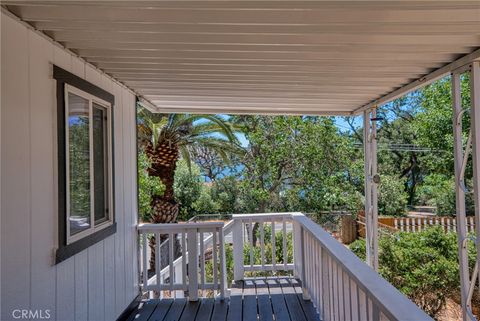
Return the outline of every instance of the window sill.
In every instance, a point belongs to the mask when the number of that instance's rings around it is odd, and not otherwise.
[[[75,255],[89,247],[116,233],[116,223],[114,222],[113,224],[107,227],[93,233],[79,240],[67,245],[61,247],[56,251],[55,260],[55,265]]]

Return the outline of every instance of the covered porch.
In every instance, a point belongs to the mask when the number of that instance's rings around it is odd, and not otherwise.
[[[132,320],[414,320],[430,320],[427,315],[378,274],[378,185],[381,179],[377,173],[376,108],[446,75],[452,75],[457,206],[457,226],[463,320],[475,320],[470,304],[478,274],[480,251],[480,39],[480,3],[476,1],[375,1],[317,2],[277,1],[132,1],[9,1],[2,1],[2,16],[8,18],[9,33],[7,62],[21,66],[20,73],[11,65],[8,70],[12,86],[8,104],[24,106],[21,119],[8,125],[2,118],[2,129],[14,130],[23,120],[29,123],[39,115],[45,117],[44,124],[53,128],[52,97],[39,104],[44,107],[39,114],[31,105],[45,92],[54,95],[52,82],[39,89],[54,60],[109,91],[117,90],[124,113],[116,114],[115,122],[124,124],[116,153],[123,159],[116,172],[129,171],[116,186],[118,207],[124,215],[118,226],[123,232],[101,242],[101,246],[52,269],[50,265],[51,251],[56,245],[55,230],[44,223],[45,232],[34,235],[21,246],[29,250],[17,255],[7,269],[12,272],[16,270],[15,262],[36,264],[35,253],[42,253],[41,275],[55,280],[53,288],[54,306],[64,307],[63,297],[79,306],[78,310],[102,319],[115,315]],[[364,115],[366,264],[315,223],[300,213],[238,214],[228,223],[137,224],[134,192],[134,121],[126,106],[135,105],[134,99],[154,113],[255,114],[341,116]],[[29,172],[21,191],[29,195],[42,190],[42,181],[52,188],[44,199],[55,200],[56,190],[50,176],[35,176],[46,168],[54,174],[50,157],[37,168],[29,157],[34,154],[36,136],[27,129],[21,141],[28,152],[12,147],[11,167],[17,154]],[[470,153],[473,161],[477,264],[473,276],[468,272],[467,242],[464,174]],[[163,270],[156,256],[156,276],[147,274],[147,235],[166,235],[181,242],[182,256],[173,261],[173,242],[169,244],[170,262]],[[23,204],[21,198],[11,208],[24,210],[6,226],[34,228],[49,220],[53,202],[44,206],[42,220],[29,213],[36,206]],[[31,287],[37,275],[28,269],[6,288],[16,292],[21,283],[31,291],[29,307],[44,302],[41,287]],[[283,261],[267,258],[266,243],[275,251],[276,241],[265,238],[267,225],[273,231],[281,225]],[[459,79],[464,73],[470,73],[472,106],[461,106]],[[117,308],[133,294],[150,297],[120,314]],[[471,114],[471,128],[465,148],[462,139],[462,114]],[[112,301],[106,282],[130,291],[129,295]],[[226,267],[226,238],[232,239],[233,271]],[[55,151],[54,132],[47,132],[46,148]],[[251,277],[251,272],[272,272],[275,278]],[[15,237],[18,230],[1,228],[5,238]],[[252,224],[259,224],[259,241],[253,242]],[[287,230],[292,232],[292,253],[289,257]],[[16,85],[28,85],[29,99],[23,99],[23,90]],[[43,236],[43,246],[36,252],[31,250]],[[261,262],[253,262],[253,251],[260,252]],[[43,51],[41,60],[34,54],[36,49]],[[233,272],[233,283],[228,283],[227,274]],[[111,310],[97,302],[110,303]],[[66,308],[62,317],[72,312]],[[149,298],[159,294],[161,299]],[[10,115],[17,115],[12,107]],[[74,292],[68,290],[78,284]]]

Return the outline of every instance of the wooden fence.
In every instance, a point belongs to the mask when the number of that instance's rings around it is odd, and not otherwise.
[[[407,217],[401,218],[379,218],[379,221],[385,224],[393,227],[401,231],[412,232],[421,231],[428,227],[433,226],[442,226],[446,232],[456,232],[456,217],[441,217],[433,216],[435,217],[421,218],[411,218]],[[467,232],[474,232],[475,226],[474,217],[466,217],[467,223]]]
[[[437,216],[417,218],[407,217],[381,217],[378,218],[378,224],[381,230],[388,232],[402,231],[409,232],[414,232],[421,231],[430,226],[442,226],[446,232],[456,232],[456,217],[441,217]],[[365,226],[365,219],[362,212],[360,212],[357,218],[358,229],[358,233],[361,237],[365,237],[364,224]],[[466,218],[467,233],[474,232],[475,228],[475,221],[473,216],[471,216]]]

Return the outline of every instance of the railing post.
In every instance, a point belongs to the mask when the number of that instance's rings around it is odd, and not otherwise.
[[[223,228],[220,228],[218,234],[219,234],[219,238],[220,266],[220,299],[223,300],[227,295],[227,287],[226,282],[227,284],[226,258],[224,242],[224,233]],[[214,248],[216,248],[216,244],[215,243]]]
[[[293,241],[294,253],[293,251],[294,257],[294,268],[295,266],[294,275],[295,277],[301,279],[303,283],[303,281],[301,273],[303,264],[302,257],[303,244],[301,242],[301,234],[302,232],[300,224],[294,219],[292,222],[293,228]]]
[[[243,228],[242,219],[234,219],[234,224],[232,230],[233,251],[234,273],[234,280],[236,281],[243,280],[244,276],[244,270],[243,247],[244,243],[243,238]]]
[[[189,301],[198,301],[198,251],[197,246],[198,244],[197,229],[189,229],[188,232],[187,242],[188,244],[188,283]]]

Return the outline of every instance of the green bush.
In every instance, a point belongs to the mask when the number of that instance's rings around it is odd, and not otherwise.
[[[382,175],[378,190],[379,191],[378,198],[378,202],[379,214],[389,216],[401,216],[405,215],[406,208],[408,200],[408,196],[405,190],[405,180],[394,176]]]
[[[418,203],[436,207],[438,215],[445,216],[454,216],[456,211],[455,204],[455,187],[454,178],[443,175],[436,174],[432,174],[425,177],[421,185],[417,191]]]
[[[435,317],[446,302],[446,298],[459,290],[459,270],[457,258],[457,242],[455,233],[445,233],[441,227],[433,227],[420,232],[413,233],[401,232],[394,235],[380,238],[379,243],[379,273],[388,281],[408,297],[431,316]],[[350,245],[350,249],[358,256],[365,261],[366,247],[364,239],[356,241]],[[474,246],[469,247],[470,262],[473,263],[475,259]],[[473,269],[473,264],[470,268]]]

